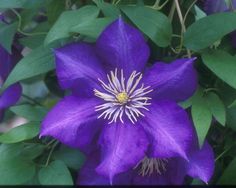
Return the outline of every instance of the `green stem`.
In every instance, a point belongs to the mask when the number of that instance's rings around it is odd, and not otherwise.
[[[172,33],[172,37],[181,38],[181,35],[173,34]]]
[[[171,8],[171,9],[168,16],[171,22],[172,22],[175,10],[175,2],[173,1]]]
[[[227,149],[224,151],[219,155],[218,156],[215,160],[215,162],[218,160],[226,153],[234,146],[234,144],[232,145]]]
[[[197,1],[198,0],[194,0],[193,2],[189,7],[185,14],[184,18],[183,19],[184,24],[185,22],[187,17],[191,9]]]
[[[158,5],[160,4],[160,0],[156,0],[156,1],[153,6],[146,6],[148,7],[156,10],[160,10],[167,4],[169,0],[166,0],[162,5]]]
[[[180,7],[179,2],[178,0],[174,0],[177,12],[181,26],[181,37],[180,44],[180,48],[179,52],[183,51],[182,50],[183,44],[183,35],[186,31],[186,27],[185,26],[183,17]],[[190,50],[187,49],[187,54],[189,58],[191,57],[191,53]]]
[[[17,31],[22,34],[26,36],[30,36],[43,35],[47,35],[47,32],[37,32],[31,33],[27,33],[19,29]]]
[[[218,89],[216,88],[208,88],[203,91],[206,93],[212,91],[218,91]]]
[[[56,141],[58,141],[54,139],[52,140],[46,144],[46,148],[47,147]]]
[[[24,94],[22,94],[23,97],[37,105],[42,106],[44,106],[38,102],[30,97]]]
[[[21,30],[22,19],[20,15],[15,9],[11,9],[13,13],[17,16],[18,20],[18,24],[17,31],[22,34],[28,36],[42,35],[46,35],[48,33],[46,32],[39,32],[31,33],[27,33]]]
[[[45,167],[47,167],[49,163],[50,159],[55,148],[59,142],[57,140],[53,145],[49,153],[47,160],[45,164]]]

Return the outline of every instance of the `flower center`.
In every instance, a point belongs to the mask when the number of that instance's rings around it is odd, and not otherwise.
[[[108,123],[116,122],[118,118],[123,124],[123,115],[127,116],[130,121],[134,124],[137,120],[138,117],[143,116],[142,110],[148,110],[147,106],[151,104],[148,100],[152,99],[146,96],[153,90],[148,86],[144,87],[144,84],[139,84],[142,78],[142,74],[139,72],[133,71],[127,80],[127,82],[122,69],[118,75],[118,72],[116,68],[115,71],[111,71],[110,74],[107,74],[107,82],[98,79],[104,91],[100,91],[94,88],[94,95],[104,100],[104,104],[99,105],[95,107],[95,111],[101,111],[101,114],[97,117],[100,118],[102,117],[111,121]]]
[[[120,94],[119,92],[116,96],[117,100],[122,104],[123,104],[127,103],[128,99],[128,96],[126,92],[121,92]]]
[[[156,173],[160,175],[166,171],[166,166],[168,162],[168,160],[167,159],[151,158],[146,157],[138,163],[134,168],[134,169],[139,168],[139,174],[143,176],[150,175],[156,172]]]

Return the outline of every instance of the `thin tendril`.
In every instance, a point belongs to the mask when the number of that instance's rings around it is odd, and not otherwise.
[[[42,32],[28,33],[21,30],[22,19],[20,15],[15,9],[11,9],[12,12],[17,16],[18,20],[18,26],[17,31],[22,34],[28,36],[42,35],[46,35],[48,33],[46,32]]]

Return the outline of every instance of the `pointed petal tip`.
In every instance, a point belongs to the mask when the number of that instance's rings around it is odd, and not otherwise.
[[[183,153],[182,156],[187,162],[190,162],[189,157],[185,154],[187,153]]]
[[[42,134],[39,134],[39,139],[40,139],[44,136]]]
[[[190,57],[192,58],[188,58],[186,62],[187,63],[191,64],[195,63],[195,59],[196,61],[197,57]]]
[[[123,20],[121,14],[120,14],[118,18],[118,20],[123,22]]]
[[[114,173],[111,173],[111,171],[105,171],[102,167],[101,165],[100,165],[96,167],[95,171],[99,174],[109,179],[110,186],[111,184],[112,186],[113,182]]]

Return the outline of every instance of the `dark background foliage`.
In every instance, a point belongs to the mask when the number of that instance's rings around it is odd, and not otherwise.
[[[179,104],[186,109],[192,118],[201,145],[206,138],[214,148],[216,165],[214,175],[209,184],[236,184],[236,136],[236,49],[232,44],[230,33],[236,29],[236,13],[232,11],[207,16],[202,9],[202,0],[179,0],[177,5],[174,0],[72,0],[0,0],[0,10],[5,18],[5,22],[0,22],[0,44],[10,53],[14,53],[14,49],[19,51],[23,56],[8,77],[2,88],[1,92],[10,85],[20,81],[23,87],[23,94],[17,105],[8,109],[1,126],[8,131],[0,133],[0,184],[27,184],[40,185],[55,184],[70,185],[75,183],[78,172],[86,157],[79,151],[69,148],[50,138],[39,139],[38,135],[41,121],[47,112],[66,92],[62,91],[57,82],[52,48],[57,48],[73,41],[85,41],[94,42],[103,29],[114,20],[121,16],[129,23],[135,26],[144,34],[151,49],[150,62],[161,61],[169,62],[179,57],[197,57],[195,65],[198,72],[199,84],[197,92],[188,100]],[[9,129],[9,125],[15,115],[26,118],[28,122],[21,126]],[[198,185],[204,184],[198,180],[187,178],[185,184]]]

